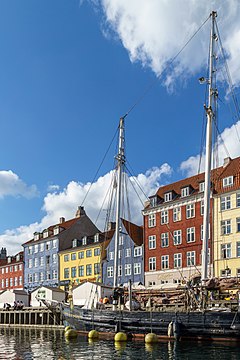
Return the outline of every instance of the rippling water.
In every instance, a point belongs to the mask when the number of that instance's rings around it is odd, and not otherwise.
[[[228,343],[190,342],[183,341],[177,342],[160,342],[154,346],[147,346],[142,342],[128,342],[123,345],[115,345],[113,341],[101,341],[89,342],[88,339],[80,336],[75,340],[70,341],[65,339],[63,330],[41,330],[4,328],[0,330],[0,358],[5,360],[9,359],[20,360],[41,359],[45,360],[50,359],[64,360],[93,359],[100,360],[111,359],[135,359],[137,360],[146,359],[191,360],[201,359],[212,360],[210,359],[219,360],[226,359],[230,360],[240,359],[240,346],[235,343]]]

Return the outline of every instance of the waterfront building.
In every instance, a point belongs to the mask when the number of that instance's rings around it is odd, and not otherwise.
[[[106,242],[108,244],[107,233],[102,233],[96,230],[96,233],[89,236],[85,236],[81,238],[77,239],[73,239],[71,244],[71,248],[66,249],[59,252],[60,278],[60,285],[65,287],[66,290],[68,290],[69,286],[77,285],[86,280],[102,282],[102,258],[105,257],[105,252]]]
[[[84,306],[88,308],[93,308],[91,307],[97,308],[99,303],[99,299],[104,299],[106,296],[109,300],[112,295],[113,291],[112,287],[110,287],[98,282],[84,281],[77,286],[72,289],[72,299],[73,305],[75,305]]]
[[[65,218],[61,217],[58,223],[50,226],[41,232],[34,232],[34,238],[23,244],[25,264],[24,275],[24,288],[29,291],[41,285],[56,287],[59,285],[59,260],[58,255],[59,251],[64,250],[71,247],[74,240],[77,242],[86,236],[91,236],[98,232],[97,228],[86,214],[83,207],[78,207],[75,217],[69,220],[65,220]]]
[[[136,286],[140,283],[143,284],[144,280],[143,251],[143,227],[132,223],[124,219],[120,219],[120,229],[118,249],[118,260],[117,283],[120,285],[126,286],[131,279],[132,284]],[[113,286],[114,270],[114,260],[115,238],[115,223],[110,223],[114,226],[108,230],[113,230],[113,232],[108,245],[106,248],[106,258],[103,264],[103,283],[109,286]]]
[[[201,274],[201,256],[203,233],[203,218],[204,178],[204,174],[202,173],[159,188],[155,195],[150,197],[143,210],[144,222],[145,278],[145,286],[149,286],[165,284],[176,284],[184,283],[190,279]],[[212,273],[211,232],[212,214],[210,217],[210,232],[208,248],[209,250],[209,277]],[[211,197],[210,203],[211,215],[213,202]]]
[[[2,248],[0,258],[0,291],[7,290],[16,290],[14,289],[22,290],[23,288],[24,268],[23,253],[22,251],[13,256],[7,256],[7,252],[5,248]]]
[[[14,307],[14,304],[19,303],[21,303],[21,306],[29,306],[29,297],[27,292],[23,290],[11,289],[12,290],[8,289],[3,291],[0,293],[0,308],[4,308],[4,304],[6,306],[5,304],[9,304],[13,310]]]
[[[34,307],[45,306],[46,306],[45,301],[47,301],[49,305],[52,302],[64,302],[65,300],[65,292],[59,288],[55,287],[52,288],[47,286],[39,286],[32,291],[30,295],[30,306]]]
[[[214,275],[217,277],[240,277],[240,157],[234,159],[226,158],[222,167],[219,168],[215,178],[215,187],[216,191],[214,197]]]

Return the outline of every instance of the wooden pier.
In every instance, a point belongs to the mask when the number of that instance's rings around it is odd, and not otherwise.
[[[28,327],[49,328],[63,328],[63,322],[62,318],[61,313],[56,311],[53,314],[48,308],[42,307],[32,308],[34,307],[26,307],[22,310],[17,310],[9,309],[11,310],[0,309],[0,325],[10,327]]]

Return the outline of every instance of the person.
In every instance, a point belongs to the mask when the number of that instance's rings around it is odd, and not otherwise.
[[[17,310],[18,308],[17,302],[15,300],[14,303],[13,310]]]

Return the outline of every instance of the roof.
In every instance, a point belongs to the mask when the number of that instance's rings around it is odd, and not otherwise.
[[[143,244],[143,227],[141,226],[139,226],[124,219],[121,219],[124,226],[129,235],[134,242],[135,244],[139,246]]]
[[[96,282],[85,280],[87,281],[82,281],[80,284],[75,287],[74,287],[73,291],[74,290],[83,285],[87,283],[91,284],[105,288],[112,289],[112,287],[104,284],[100,282]]]
[[[57,292],[63,292],[61,293],[65,292],[61,289],[56,287],[52,287],[44,285],[41,285],[37,287],[30,292],[31,293],[32,293],[41,288],[45,288],[52,291]]]

